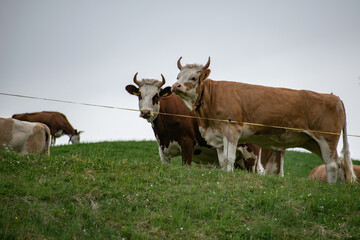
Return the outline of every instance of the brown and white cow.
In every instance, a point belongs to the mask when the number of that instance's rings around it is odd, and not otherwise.
[[[296,90],[281,88],[268,87],[228,81],[214,81],[208,78],[210,71],[210,57],[205,66],[197,64],[189,64],[182,66],[179,58],[177,64],[179,69],[178,80],[172,85],[172,91],[182,98],[188,109],[194,111],[195,116],[199,117],[198,122],[201,134],[210,145],[214,146],[217,150],[220,166],[232,172],[236,154],[236,148],[239,143],[253,143],[263,147],[276,150],[297,147],[305,148],[321,157],[326,166],[328,182],[332,183],[343,180],[344,173],[348,181],[356,179],[350,158],[347,138],[345,109],[343,103],[338,97],[331,94],[322,94],[305,90]],[[342,166],[337,153],[337,146],[341,131],[343,131],[343,149],[344,157]],[[226,121],[215,121],[211,119],[229,119],[236,122],[231,123],[230,132]],[[274,126],[287,127],[279,128],[268,127],[269,125]],[[336,134],[328,134],[323,132],[331,132]],[[291,129],[302,129],[295,131]],[[249,124],[256,123],[263,125]]]
[[[42,112],[26,113],[13,115],[12,118],[24,121],[35,122],[40,122],[45,124],[49,127],[51,134],[51,143],[55,145],[56,138],[60,137],[65,134],[69,136],[69,143],[70,141],[74,144],[80,142],[80,134],[84,131],[78,131],[72,127],[72,126],[69,122],[64,114],[57,112],[44,111]]]
[[[318,180],[323,182],[327,182],[327,176],[325,166],[326,165],[322,164],[314,168],[310,173],[308,177],[308,179],[313,179]],[[360,165],[357,165],[353,164],[353,168],[354,172],[357,177],[357,181],[359,181],[360,179]]]
[[[126,90],[131,94],[139,97],[139,102],[140,116],[150,122],[159,146],[159,155],[163,163],[169,163],[173,157],[182,156],[182,163],[190,165],[192,161],[201,164],[219,166],[216,149],[208,145],[201,135],[198,129],[198,125],[193,113],[188,110],[181,99],[176,95],[172,94],[170,87],[162,88],[165,83],[165,79],[162,74],[162,81],[154,79],[147,79],[137,80],[137,72],[133,80],[137,86],[131,85],[126,86]],[[272,169],[264,169],[261,163],[267,164],[268,162],[279,161],[278,170],[280,167],[280,159],[271,158],[273,150],[262,150],[258,146],[245,144],[238,147],[236,162],[236,166],[241,169],[251,172],[262,173],[266,172],[273,173]]]
[[[284,176],[284,172],[283,167],[285,150],[279,151],[262,148],[257,145],[247,143],[249,144],[238,144],[237,149],[242,153],[243,157],[242,161],[235,160],[235,166],[238,165],[240,169],[246,170],[250,172],[255,172],[262,173],[263,171],[267,174],[276,174]]]
[[[130,94],[138,96],[139,100],[139,104],[140,116],[150,122],[158,143],[159,155],[163,163],[170,163],[172,157],[182,156],[182,163],[190,165],[192,161],[200,164],[211,165],[218,165],[216,150],[207,144],[200,134],[198,130],[197,122],[192,113],[188,111],[179,97],[171,92],[171,87],[161,88],[165,83],[165,79],[162,74],[162,81],[154,79],[145,79],[137,80],[137,72],[132,80],[137,86],[127,84],[126,89]],[[165,115],[166,113],[171,115]]]
[[[34,153],[32,154],[44,153],[49,156],[50,152],[50,130],[45,124],[28,122],[10,118],[0,118],[0,149],[4,149],[5,147],[10,146],[14,152],[22,155],[27,154]]]

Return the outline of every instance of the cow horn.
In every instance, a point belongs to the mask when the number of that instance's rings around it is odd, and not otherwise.
[[[206,69],[209,68],[210,62],[210,58],[209,56],[208,61],[204,67],[203,68],[204,71]]]
[[[163,74],[161,74],[162,79],[162,83],[161,83],[160,87],[164,85],[165,83],[165,76],[164,78]]]
[[[182,70],[183,67],[182,66],[180,62],[182,58],[181,56],[177,62],[177,65],[180,71],[181,70]]]
[[[134,80],[133,78],[134,83],[138,85],[139,87],[139,83],[137,79],[138,71],[134,76]]]

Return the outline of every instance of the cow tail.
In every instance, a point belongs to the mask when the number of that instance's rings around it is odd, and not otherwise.
[[[46,155],[50,155],[50,150],[51,140],[51,136],[49,128],[45,125],[44,129],[45,131],[45,145],[44,150]]]
[[[350,155],[349,147],[347,135],[347,125],[345,108],[343,102],[341,101],[343,108],[344,112],[344,116],[343,135],[343,147],[342,151],[343,159],[343,164],[346,176],[346,180],[350,182],[356,181],[356,179],[357,179],[353,169],[353,165]]]

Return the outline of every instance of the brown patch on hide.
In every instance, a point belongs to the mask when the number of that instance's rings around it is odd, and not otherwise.
[[[37,124],[33,129],[33,133],[29,136],[26,144],[26,148],[28,153],[39,153],[44,149],[45,143],[45,135],[46,133],[44,128],[41,124]]]
[[[13,136],[12,132],[13,130],[13,124],[14,120],[10,119],[8,119],[0,118],[0,148],[4,147],[3,146],[3,144],[7,144],[12,140]]]
[[[185,82],[184,85],[184,86],[186,89],[186,91],[188,91],[196,87],[195,86],[194,84],[189,82]]]

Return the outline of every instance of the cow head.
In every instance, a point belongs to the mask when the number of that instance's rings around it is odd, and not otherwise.
[[[193,110],[194,105],[197,99],[199,94],[197,89],[200,85],[209,75],[211,71],[208,69],[210,64],[210,56],[205,66],[197,64],[189,64],[182,66],[180,62],[182,58],[181,56],[177,63],[177,65],[180,71],[177,77],[177,81],[172,85],[172,91],[180,97],[181,97],[184,102],[186,106],[190,111]]]
[[[75,129],[74,133],[72,133],[70,137],[69,142],[71,141],[72,144],[75,144],[80,143],[80,134],[84,132],[82,131],[78,131]]]
[[[164,97],[170,95],[171,95],[171,88],[169,87],[162,89],[162,87],[165,83],[165,78],[161,73],[162,81],[157,80],[153,79],[143,79],[139,81],[137,79],[137,73],[136,73],[133,80],[138,87],[131,85],[126,86],[126,90],[131,94],[139,97],[139,103],[140,117],[145,118],[148,122],[152,122],[157,116],[160,109],[160,97]]]

